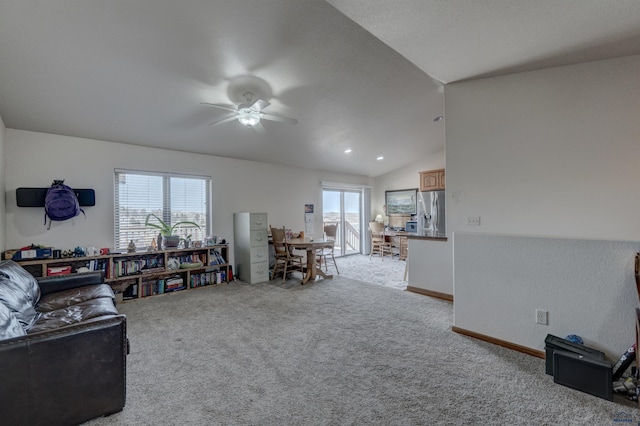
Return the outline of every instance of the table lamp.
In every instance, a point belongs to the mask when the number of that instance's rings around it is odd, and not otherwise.
[[[383,218],[381,214],[378,214],[375,219],[376,222],[383,223]]]

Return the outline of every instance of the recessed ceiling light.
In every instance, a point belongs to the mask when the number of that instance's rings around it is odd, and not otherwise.
[[[347,149],[343,152],[347,153],[347,154],[352,152],[352,149],[349,148]]]
[[[379,161],[384,159],[384,157],[382,156],[378,156],[376,159]]]

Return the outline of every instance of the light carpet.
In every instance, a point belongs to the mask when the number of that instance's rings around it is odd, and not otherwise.
[[[407,288],[407,281],[403,281],[406,262],[403,260],[394,259],[387,257],[382,259],[378,256],[372,256],[371,258],[367,255],[354,254],[336,258],[336,263],[342,276],[366,282],[390,287],[403,290]],[[330,263],[328,267],[330,273],[334,271]]]
[[[252,285],[238,282],[216,287],[207,287],[133,301],[118,307],[127,316],[131,353],[128,357],[127,402],[123,412],[90,421],[90,425],[576,425],[608,425],[627,412],[637,422],[638,410],[622,403],[610,402],[553,383],[552,377],[545,374],[543,360],[451,332],[452,305],[445,301],[338,276],[332,280],[321,280],[302,286],[295,274],[291,280]]]

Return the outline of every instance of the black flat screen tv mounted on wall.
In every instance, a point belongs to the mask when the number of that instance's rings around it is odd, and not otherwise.
[[[30,188],[22,187],[16,189],[16,202],[18,207],[44,207],[46,194],[49,188]],[[80,206],[95,206],[95,191],[92,189],[73,189],[78,199]]]

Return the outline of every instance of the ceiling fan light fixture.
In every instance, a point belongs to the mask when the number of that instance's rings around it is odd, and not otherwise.
[[[259,112],[247,109],[243,110],[240,110],[237,118],[240,123],[246,126],[251,127],[256,125],[260,122],[261,116]]]

